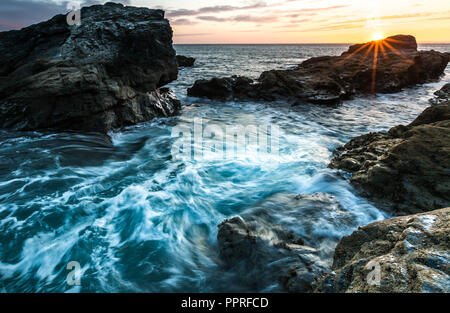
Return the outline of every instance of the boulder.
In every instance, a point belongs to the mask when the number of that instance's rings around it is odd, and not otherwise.
[[[417,51],[418,46],[415,37],[410,35],[396,35],[388,38],[389,43],[392,50],[403,51],[410,51],[412,52]],[[345,56],[350,55],[355,53],[359,53],[360,50],[366,48],[367,43],[362,44],[356,44],[349,47],[348,51],[343,54]],[[385,40],[375,41],[371,43],[383,43],[386,39]]]
[[[407,126],[396,126],[386,133],[382,132],[363,135],[353,139],[344,146],[337,149],[329,167],[353,173],[350,182],[365,195],[379,203],[381,207],[392,209],[395,214],[399,215],[423,212],[450,206],[450,103],[428,107],[417,119]]]
[[[262,73],[256,83],[247,85],[235,93],[233,88],[227,90],[227,99],[232,98],[242,100],[275,100],[284,99],[295,105],[301,104],[305,102],[334,105],[356,94],[387,93],[397,92],[406,87],[436,79],[440,77],[450,60],[447,54],[434,51],[417,51],[417,43],[413,36],[397,35],[378,41],[352,46],[340,56],[325,56],[312,58],[305,61],[296,68],[287,70],[273,70]],[[192,96],[224,99],[221,93],[217,95],[209,93],[209,88],[197,88],[199,84],[203,85],[209,84],[212,88],[219,78],[213,80],[196,82],[193,88],[196,92],[191,92]]]
[[[225,221],[219,225],[218,239],[220,255],[229,271],[237,274],[241,281],[257,291],[264,291],[278,281],[281,288],[274,291],[307,292],[312,291],[312,285],[315,279],[320,277],[330,269],[334,248],[340,238],[340,234],[329,231],[324,231],[324,227],[332,225],[336,229],[347,227],[353,230],[356,226],[355,217],[341,207],[335,198],[325,193],[298,195],[280,193],[269,197],[240,216],[234,217]]]
[[[233,77],[217,78],[215,77],[209,80],[197,80],[192,87],[187,90],[188,95],[194,97],[203,97],[211,99],[230,100],[237,95],[243,95],[250,91],[251,85],[254,81],[246,77],[238,76],[231,76]]]
[[[188,57],[180,55],[177,55],[176,57],[178,66],[181,67],[192,67],[194,64],[196,59],[192,57]]]
[[[445,85],[440,89],[433,94],[437,97],[430,99],[430,103],[433,105],[436,105],[445,103],[449,101],[450,99],[450,83],[449,83]]]
[[[65,15],[58,15],[47,21],[18,30],[0,33],[0,122],[0,127],[19,130],[31,130],[50,129],[106,132],[114,128],[130,125],[149,120],[155,117],[173,116],[180,108],[180,103],[169,89],[158,89],[177,78],[178,68],[174,50],[172,46],[172,30],[163,11],[132,7],[119,4],[109,3],[104,5],[95,5],[81,9],[81,25],[68,26]]]
[[[370,292],[393,293],[434,293],[439,292],[446,293],[450,292],[450,208],[415,215],[399,217],[371,224],[360,228],[349,236],[343,238],[336,247],[332,269],[329,273],[320,279],[316,285],[315,292],[341,293],[345,292],[352,293]]]

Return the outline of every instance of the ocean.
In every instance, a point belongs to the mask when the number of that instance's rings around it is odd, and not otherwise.
[[[188,97],[186,91],[197,79],[236,75],[256,78],[265,70],[290,68],[311,57],[325,55],[338,55],[347,49],[349,45],[175,45],[176,53],[197,58],[194,68],[181,68],[178,80],[169,85],[182,102],[183,110],[178,116],[158,119],[110,133],[111,140],[101,135],[93,134],[0,131],[0,292],[239,292],[282,291],[276,279],[263,287],[241,280],[240,273],[224,267],[218,254],[217,227],[224,219],[247,212],[270,196],[278,193],[305,194],[324,192],[333,195],[344,209],[354,216],[354,226],[327,224],[327,219],[322,219],[316,231],[322,235],[338,238],[352,233],[357,226],[390,217],[365,199],[359,196],[348,182],[327,167],[334,150],[355,136],[374,131],[385,131],[396,125],[410,123],[428,106],[434,92],[450,81],[450,66],[441,80],[410,88],[396,94],[356,97],[336,107],[309,105],[291,107],[282,102],[219,102]],[[223,128],[253,125],[262,129],[278,129],[277,151],[268,155],[238,154],[229,158],[210,157],[174,158],[173,146],[178,142],[173,130],[191,129],[197,121],[204,126],[215,125]],[[80,266],[80,284],[68,284],[71,263]],[[420,45],[420,49],[450,52],[450,45]],[[292,224],[292,231],[301,236],[303,230]],[[317,241],[305,242],[317,249]]]

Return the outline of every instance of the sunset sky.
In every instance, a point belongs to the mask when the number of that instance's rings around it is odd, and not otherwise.
[[[343,43],[364,42],[372,39],[374,34],[380,33],[386,36],[398,34],[410,34],[415,36],[419,42],[450,42],[450,0],[374,0],[370,1],[352,0],[270,0],[263,1],[243,0],[199,0],[193,1],[171,0],[123,0],[118,2],[130,5],[164,9],[174,30],[174,43],[183,43]],[[0,30],[17,29],[49,18],[57,13],[67,13],[67,1],[57,0],[0,0]],[[82,5],[107,2],[94,0],[81,0]]]

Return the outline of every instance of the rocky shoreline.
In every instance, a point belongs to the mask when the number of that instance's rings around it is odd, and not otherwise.
[[[407,126],[396,126],[386,133],[373,133],[357,137],[336,151],[336,155],[329,167],[353,173],[350,182],[388,212],[399,217],[360,227],[352,235],[339,239],[330,237],[325,239],[329,248],[337,245],[333,253],[323,253],[320,248],[323,239],[306,231],[299,234],[290,231],[291,226],[279,221],[269,212],[289,210],[289,216],[295,220],[295,230],[304,230],[313,221],[319,221],[323,210],[332,210],[335,223],[351,225],[354,220],[347,212],[339,210],[339,206],[327,194],[297,195],[277,195],[266,200],[272,209],[252,209],[246,216],[229,219],[219,225],[218,241],[221,254],[227,264],[233,269],[245,274],[258,272],[258,279],[263,281],[268,276],[279,281],[287,292],[387,292],[391,293],[416,292],[450,292],[450,268],[450,102],[427,108],[414,122]],[[376,274],[377,270],[381,281],[372,283],[368,278]],[[273,263],[280,267],[263,267]],[[446,92],[445,86],[438,95]]]
[[[432,105],[408,126],[399,125],[386,132],[371,133],[355,138],[335,152],[329,168],[351,174],[350,181],[359,192],[396,217],[361,227],[348,237],[340,238],[336,234],[318,233],[321,220],[355,229],[355,217],[345,211],[331,195],[323,193],[298,195],[286,194],[273,195],[257,205],[248,213],[228,219],[219,225],[218,238],[219,252],[225,267],[242,275],[249,286],[256,289],[268,282],[278,280],[285,290],[291,292],[450,292],[449,215],[450,197],[450,85],[445,85],[431,101]],[[177,55],[172,46],[172,30],[162,11],[109,3],[82,8],[83,22],[81,26],[67,26],[65,15],[58,15],[48,21],[19,30],[0,33],[0,128],[18,130],[65,130],[105,132],[160,117],[174,116],[181,108],[181,103],[165,85],[177,79],[179,67],[193,66],[196,59]],[[450,54],[433,51],[418,51],[414,36],[397,35],[382,41],[352,46],[340,56],[311,58],[292,70],[274,70],[265,72],[256,80],[236,76],[197,81],[188,91],[189,96],[223,100],[285,100],[294,105],[305,103],[336,104],[356,94],[386,93],[399,92],[402,88],[440,78],[450,60]],[[379,266],[381,280],[379,284],[368,283],[367,278]],[[277,218],[280,211],[293,218],[288,222]]]
[[[415,215],[399,217],[371,224],[360,228],[351,235],[343,238],[337,245],[331,272],[318,280],[314,292],[340,292],[359,293],[363,292],[402,293],[448,293],[450,289],[450,269],[449,265],[450,235],[450,208]]]
[[[350,182],[366,196],[377,201],[381,207],[389,207],[397,214],[410,214],[438,209],[450,206],[450,183],[449,179],[450,159],[450,102],[427,108],[417,119],[407,126],[400,125],[393,128],[386,133],[371,133],[353,139],[343,147],[336,149],[335,158],[330,162],[330,167],[352,173]]]
[[[337,104],[356,94],[391,93],[398,92],[403,88],[436,79],[443,73],[450,60],[450,54],[433,51],[418,51],[416,40],[413,36],[397,35],[378,41],[354,45],[340,56],[326,56],[312,58],[301,63],[297,68],[290,70],[274,70],[263,72],[257,81],[244,77],[234,77],[214,78],[207,80],[197,80],[191,88],[187,90],[189,96],[221,100],[284,100],[289,102],[293,105],[299,105],[306,102],[320,104]]]

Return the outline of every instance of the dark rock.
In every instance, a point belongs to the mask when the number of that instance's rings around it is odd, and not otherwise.
[[[66,15],[58,15],[47,21],[20,30],[0,33],[0,77],[0,127],[21,130],[55,129],[105,132],[112,129],[149,120],[155,117],[174,115],[180,108],[180,104],[175,95],[166,89],[157,89],[177,78],[178,69],[172,42],[172,30],[162,11],[144,8],[126,7],[120,4],[109,3],[83,8],[81,12],[81,26],[67,26]]]
[[[409,50],[413,51],[417,51],[418,46],[415,37],[410,35],[396,35],[388,38],[391,48],[396,50],[399,51],[405,51]],[[352,45],[344,55],[352,54],[356,52],[357,54],[361,49],[365,49],[367,44],[354,44],[356,45]],[[383,42],[385,40],[380,40],[382,41],[378,41],[379,42]],[[372,43],[376,43],[376,41]]]
[[[430,99],[430,103],[433,105],[436,105],[448,102],[450,99],[450,83],[449,83],[445,85],[439,90],[434,93],[436,97],[434,99]]]
[[[373,93],[391,93],[400,91],[402,88],[438,78],[444,71],[450,59],[447,54],[434,51],[417,51],[417,44],[413,36],[398,35],[379,41],[358,45],[351,46],[347,52],[335,57],[327,56],[312,58],[304,62],[294,69],[288,70],[273,70],[262,73],[257,82],[248,86],[236,94],[232,88],[227,88],[226,99],[233,98],[245,100],[251,99],[262,100],[271,100],[286,99],[295,104],[307,102],[322,104],[335,104],[349,98],[356,93],[364,94]],[[198,88],[194,85],[193,96],[224,99],[222,92],[216,95],[210,92],[209,88]],[[206,84],[202,80],[199,84]]]
[[[278,280],[285,290],[292,292],[306,292],[311,291],[313,281],[329,270],[335,246],[340,239],[340,235],[325,231],[317,225],[330,224],[340,228],[347,227],[354,229],[355,218],[351,213],[344,211],[337,201],[331,196],[323,193],[303,195],[295,195],[280,193],[268,198],[242,215],[225,221],[219,225],[218,239],[220,254],[229,270],[238,274],[244,284],[248,284],[260,291],[264,290]],[[291,219],[285,219],[280,216],[289,216]]]
[[[250,89],[250,87],[253,82],[252,80],[245,77],[235,76],[230,77],[222,78],[213,78],[209,80],[200,80],[196,81],[194,85],[188,89],[188,95],[195,97],[205,97],[210,99],[214,99],[229,100],[235,97],[239,97],[241,95],[245,95]]]
[[[415,213],[433,210],[450,206],[450,103],[428,107],[417,119],[407,126],[396,126],[386,133],[372,133],[357,137],[335,152],[335,157],[331,162],[330,167],[352,172],[351,183],[372,199],[394,210],[396,214]]]
[[[196,59],[192,57],[188,57],[180,55],[177,55],[176,57],[178,66],[181,67],[192,67],[194,64]]]
[[[437,292],[448,293],[450,289],[450,253],[450,208],[420,214],[400,217],[371,224],[360,228],[351,235],[343,238],[336,247],[332,271],[320,279],[316,286],[316,292],[349,292],[353,293],[370,292],[393,293],[410,293]]]

